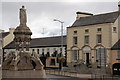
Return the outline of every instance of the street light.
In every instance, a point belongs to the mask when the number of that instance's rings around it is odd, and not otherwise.
[[[63,24],[64,22],[57,19],[52,20],[55,21],[57,21],[61,23],[61,49],[63,46]],[[63,51],[63,50],[62,49],[62,51]]]

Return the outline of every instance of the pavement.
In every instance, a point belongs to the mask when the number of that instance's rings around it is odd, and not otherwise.
[[[59,76],[70,77],[78,78],[87,79],[85,78],[90,79],[92,78],[92,75],[90,74],[81,74],[68,72],[58,71],[47,71],[45,72],[49,75],[55,75]]]
[[[58,71],[53,70],[49,70],[45,72],[48,74],[46,75],[53,75],[58,76],[62,76],[66,79],[69,78],[72,80],[72,79],[75,80],[79,79],[80,80],[87,80],[97,79],[101,80],[99,79],[104,80],[120,80],[120,76],[113,76],[106,74],[79,74],[74,72],[70,72]],[[65,77],[66,77],[67,78],[65,78]]]
[[[68,77],[64,76],[52,75],[47,74],[47,80],[90,80],[86,78],[82,78],[72,77]]]
[[[77,74],[77,77],[80,78],[92,78],[92,75],[90,74]]]

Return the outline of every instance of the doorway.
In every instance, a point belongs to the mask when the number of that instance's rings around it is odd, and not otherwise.
[[[86,53],[86,64],[88,67],[89,63],[89,53]]]
[[[91,50],[92,49],[88,46],[84,46],[83,49],[84,58],[84,62],[88,67],[90,63]]]

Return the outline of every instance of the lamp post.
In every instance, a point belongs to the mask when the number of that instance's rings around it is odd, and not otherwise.
[[[52,20],[55,21],[57,21],[61,23],[61,49],[63,46],[63,24],[64,22],[57,19]],[[62,49],[62,51],[63,51],[63,50]]]

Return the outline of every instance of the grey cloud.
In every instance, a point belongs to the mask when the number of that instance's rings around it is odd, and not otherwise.
[[[118,2],[120,0],[0,0],[3,2]]]
[[[34,34],[33,33],[33,37],[38,36],[36,37],[41,37],[41,31],[42,27],[46,28],[48,29],[46,35],[47,36],[52,36],[53,34],[57,35],[61,35],[59,33],[60,27],[60,23],[54,22],[53,21],[54,18],[61,20],[65,22],[64,24],[64,28],[71,26],[73,22],[74,22],[76,17],[76,13],[77,11],[88,12],[95,14],[109,12],[118,10],[117,3],[118,2],[80,2],[76,3],[58,2],[3,2],[2,5],[2,21],[3,23],[2,28],[0,26],[0,29],[4,29],[6,30],[7,28],[12,27],[17,27],[19,24],[19,9],[22,5],[26,5],[25,6],[27,10],[28,23],[27,23],[30,28]],[[53,28],[53,30],[49,29],[52,28]],[[58,31],[56,29],[57,27]]]

